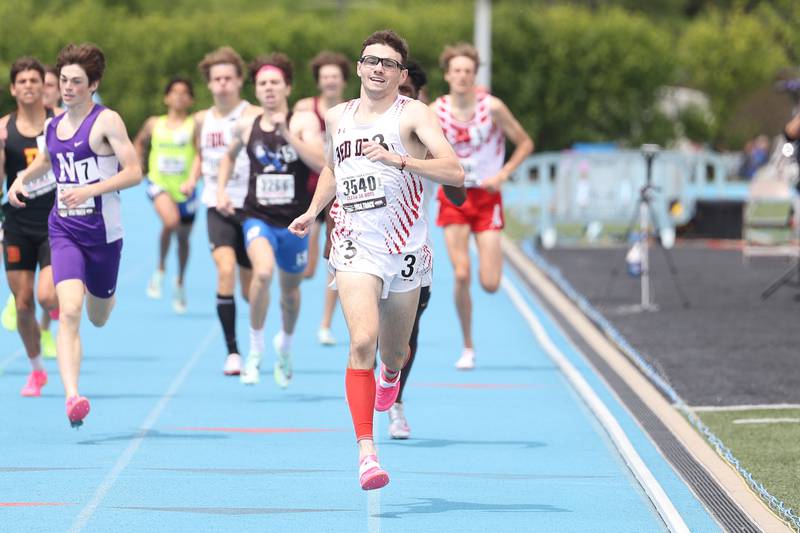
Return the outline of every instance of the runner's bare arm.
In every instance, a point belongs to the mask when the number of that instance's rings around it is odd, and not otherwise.
[[[227,193],[226,187],[232,175],[236,159],[239,153],[245,145],[245,137],[249,138],[248,123],[252,124],[252,119],[241,117],[233,127],[231,143],[220,161],[217,179],[217,203],[216,208],[221,212],[228,215],[234,214],[235,210],[233,205]]]
[[[293,108],[293,113],[308,112],[313,112],[313,98],[309,97],[305,97],[307,98],[303,98],[296,102]]]
[[[333,145],[330,132],[335,130],[345,105],[341,104],[329,110],[326,114],[325,159],[325,165],[321,170],[314,196],[306,213],[298,217],[289,225],[288,229],[297,236],[302,237],[308,234],[319,212],[332,201],[336,193],[336,182],[333,169],[334,165]]]
[[[325,224],[326,230],[325,235],[325,242],[323,252],[323,257],[327,260],[330,256],[330,252],[332,245],[332,231],[335,226],[335,222],[330,212],[331,207],[333,203],[333,200],[325,209]]]
[[[4,181],[6,176],[5,175],[5,154],[4,150],[5,144],[7,137],[7,125],[9,118],[8,114],[0,119],[0,180]],[[0,198],[2,198],[2,186],[0,183]]]
[[[153,130],[157,117],[150,117],[145,122],[135,138],[133,143],[142,166],[144,168],[146,162],[149,155],[150,145]]]
[[[534,147],[534,143],[508,108],[500,99],[492,97],[490,105],[493,120],[499,125],[505,135],[515,146],[514,152],[495,177],[490,178],[487,182],[495,182],[489,185],[499,186],[502,182],[506,181],[509,177],[524,161],[533,151]],[[485,188],[488,184],[484,182]]]
[[[417,137],[425,149],[430,154],[430,158],[405,156],[390,152],[377,143],[373,142],[366,142],[363,146],[363,154],[373,161],[379,161],[390,166],[404,169],[442,184],[456,186],[462,186],[464,182],[464,172],[451,146],[446,139],[435,115],[425,104],[417,101],[410,101],[405,112],[401,117],[401,133],[406,128]]]
[[[27,198],[28,195],[25,189],[24,185],[30,181],[37,179],[45,175],[51,168],[51,163],[48,150],[39,150],[35,158],[28,167],[17,174],[17,176],[8,192],[8,199],[10,204],[15,207],[25,207],[25,203],[18,198],[21,196]],[[49,118],[45,123],[45,132],[49,123]]]
[[[246,118],[248,117],[253,118],[264,113],[262,107],[248,103],[248,107],[244,111],[242,114],[242,118]]]
[[[84,187],[92,190],[91,196],[98,196],[105,193],[122,190],[139,184],[142,179],[142,171],[136,151],[129,137],[123,121],[119,114],[110,110],[104,110],[98,118],[97,124],[101,129],[103,136],[117,158],[122,170],[115,175],[103,181]]]
[[[194,134],[195,156],[191,166],[189,174],[186,180],[181,184],[180,189],[181,193],[187,196],[191,196],[198,182],[201,178],[201,132],[206,110],[195,112],[193,119],[195,123],[194,130]]]
[[[466,201],[467,197],[466,189],[463,185],[459,186],[441,185],[444,194],[448,199],[453,204],[460,207]],[[426,159],[431,157],[430,153],[426,154]]]
[[[51,168],[51,163],[48,150],[40,150],[29,166],[17,174],[17,176],[8,192],[9,202],[15,207],[24,207],[25,203],[19,200],[19,196],[26,197],[28,196],[24,186],[28,182],[39,178],[46,174]],[[44,127],[44,131],[46,131],[51,119],[46,119]]]
[[[287,140],[298,153],[303,162],[314,172],[319,173],[325,164],[324,143],[318,120],[313,113],[303,112],[292,115],[288,129],[282,128],[281,132]]]
[[[784,132],[785,136],[790,140],[795,141],[800,139],[800,114],[797,114],[792,118],[790,122],[785,125]]]

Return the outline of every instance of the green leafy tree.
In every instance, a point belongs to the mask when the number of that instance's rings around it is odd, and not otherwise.
[[[754,90],[773,81],[777,72],[788,64],[788,59],[782,49],[769,35],[756,17],[737,11],[727,14],[716,11],[691,23],[681,38],[679,45],[679,59],[687,82],[708,94],[718,127],[714,134],[715,140],[724,142],[736,132],[727,132],[728,120],[736,106]]]

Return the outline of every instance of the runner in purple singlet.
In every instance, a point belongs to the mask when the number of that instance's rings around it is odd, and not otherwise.
[[[119,190],[137,185],[143,179],[139,161],[121,117],[115,112],[92,102],[92,95],[97,90],[105,68],[105,56],[99,48],[90,44],[69,44],[59,52],[56,67],[59,73],[60,89],[66,112],[48,121],[45,127],[46,150],[40,151],[32,164],[20,173],[9,192],[9,201],[16,207],[24,207],[28,197],[24,184],[40,177],[52,168],[57,184],[56,200],[49,217],[49,233],[53,275],[60,308],[60,325],[57,338],[58,361],[66,396],[66,412],[72,427],[80,426],[90,410],[89,400],[79,394],[78,385],[82,355],[79,328],[84,299],[89,320],[97,327],[104,326],[113,308],[123,237]]]

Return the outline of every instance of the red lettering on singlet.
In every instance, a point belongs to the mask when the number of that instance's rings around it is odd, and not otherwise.
[[[225,146],[224,137],[224,132],[211,132],[206,135],[206,139],[205,146],[209,148],[216,148]]]
[[[353,156],[363,156],[363,143],[370,142],[368,138],[355,139],[354,143],[350,140],[345,140],[336,147],[335,153],[338,165],[340,164],[346,159]],[[353,151],[353,144],[355,144],[355,147]]]

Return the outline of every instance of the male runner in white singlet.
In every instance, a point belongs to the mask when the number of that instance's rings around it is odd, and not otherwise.
[[[240,92],[243,84],[244,64],[238,53],[229,47],[222,47],[206,55],[198,66],[206,81],[214,101],[212,108],[195,113],[196,146],[198,153],[189,178],[180,189],[184,195],[191,196],[199,178],[203,178],[205,182],[201,200],[207,207],[207,223],[210,245],[217,272],[217,311],[224,335],[228,354],[223,369],[225,375],[240,375],[242,362],[236,338],[236,309],[235,305],[236,265],[239,264],[241,291],[247,301],[251,276],[251,265],[246,252],[240,220],[235,216],[225,216],[216,210],[218,169],[231,141],[233,127],[240,118],[259,114],[261,109],[241,99]],[[249,162],[246,154],[242,151],[236,159],[233,175],[225,187],[235,210],[241,210],[247,193]]]
[[[393,404],[399,391],[400,373],[408,353],[408,343],[415,316],[421,286],[430,284],[433,257],[427,244],[427,220],[422,205],[425,177],[440,183],[459,186],[463,183],[463,172],[433,113],[422,103],[399,95],[398,88],[408,75],[405,65],[409,50],[404,40],[391,31],[378,31],[363,42],[357,70],[361,83],[361,97],[335,107],[326,114],[327,155],[315,195],[307,212],[293,221],[289,228],[299,236],[307,235],[318,213],[336,196],[338,206],[331,212],[335,221],[329,265],[333,271],[350,336],[349,360],[345,380],[347,397],[359,448],[359,480],[363,490],[379,489],[388,483],[389,476],[379,465],[373,440],[373,409],[386,412]],[[374,369],[377,343],[381,351],[380,380],[376,383]]]
[[[320,94],[316,96],[304,98],[298,101],[294,107],[294,112],[311,111],[318,118],[321,130],[325,131],[325,124],[324,117],[328,110],[344,101],[344,93],[350,73],[350,60],[342,54],[328,51],[322,51],[314,57],[311,63],[312,73],[317,84]],[[324,289],[324,298],[323,313],[317,335],[319,343],[326,346],[334,346],[336,341],[331,332],[332,321],[337,302],[337,293],[328,286],[332,280],[332,274],[328,273],[328,283]],[[305,273],[306,278],[310,278],[314,276],[320,254],[319,243],[319,236],[323,223],[326,223],[327,206],[318,216],[309,236],[309,258]],[[319,175],[316,171],[311,176],[309,182],[309,190],[314,192]]]

